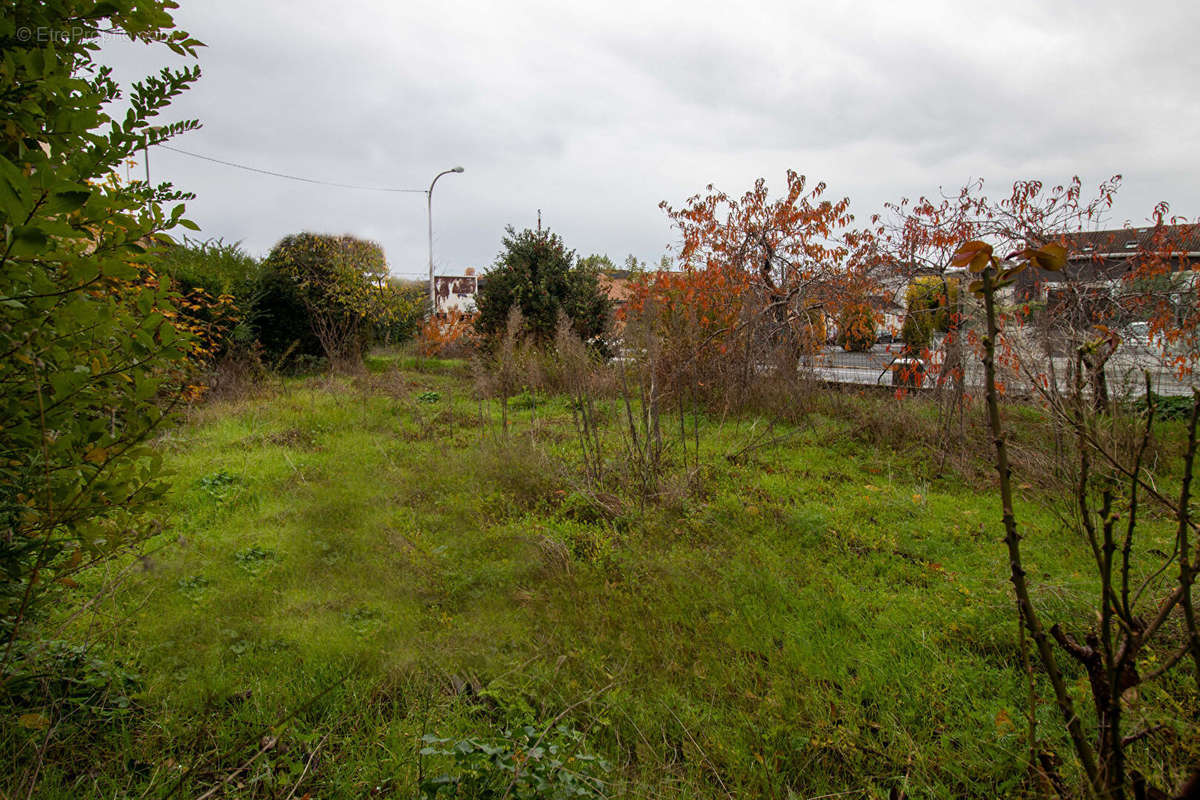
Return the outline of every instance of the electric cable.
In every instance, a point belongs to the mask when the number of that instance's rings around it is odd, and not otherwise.
[[[161,143],[155,146],[187,156],[255,173],[307,183],[349,189],[397,193],[418,193],[425,194],[427,190],[410,188],[399,188],[370,186],[333,182],[297,176],[258,168],[191,152],[172,146]]]

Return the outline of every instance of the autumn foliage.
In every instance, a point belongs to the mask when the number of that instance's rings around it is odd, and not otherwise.
[[[176,290],[168,296],[170,301],[159,304],[155,311],[186,337],[188,345],[184,350],[185,358],[170,369],[172,384],[179,387],[184,400],[191,403],[201,400],[209,389],[207,374],[226,345],[229,333],[241,319],[232,294],[222,294],[215,297],[199,286],[183,290]],[[158,290],[161,278],[152,270],[146,270],[138,282],[139,288]]]
[[[871,291],[867,267],[875,242],[870,232],[853,229],[848,199],[828,200],[823,182],[809,188],[805,177],[789,170],[783,196],[772,198],[762,178],[742,196],[733,196],[709,186],[705,194],[693,196],[680,208],[660,204],[682,238],[677,257],[678,271],[648,273],[637,280],[623,314],[645,336],[655,336],[663,364],[672,364],[676,379],[685,374],[690,388],[738,390],[759,379],[763,368],[794,372],[797,357],[817,352],[824,344],[827,318],[836,319],[849,304],[861,304]]]
[[[446,312],[429,315],[422,324],[417,339],[417,346],[422,355],[427,357],[460,355],[474,346],[476,335],[475,330],[476,316],[456,309],[452,309]]]
[[[861,352],[868,350],[875,344],[877,337],[876,314],[869,304],[860,301],[847,304],[843,309],[839,317],[838,328],[838,342],[846,351]]]
[[[662,206],[683,238],[678,260],[684,269],[726,276],[724,288],[747,289],[764,310],[784,324],[814,308],[832,309],[850,292],[862,290],[867,256],[874,248],[870,232],[853,230],[848,197],[833,201],[824,198],[827,186],[821,182],[809,190],[805,176],[788,170],[785,195],[772,201],[763,178],[739,199],[709,187],[706,195],[695,195],[679,210],[663,202]]]

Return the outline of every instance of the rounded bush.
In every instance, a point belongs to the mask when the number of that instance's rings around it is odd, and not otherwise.
[[[876,320],[873,309],[865,303],[853,303],[844,308],[839,318],[838,329],[838,342],[846,351],[855,352],[866,352],[877,342]]]

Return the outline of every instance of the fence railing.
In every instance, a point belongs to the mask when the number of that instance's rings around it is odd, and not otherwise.
[[[946,360],[945,338],[938,338],[918,365],[907,358],[902,344],[877,345],[867,352],[848,352],[839,347],[829,346],[815,354],[801,358],[800,371],[810,371],[815,378],[833,383],[862,385],[935,387],[946,380],[942,370]],[[1200,387],[1200,375],[1180,375],[1173,365],[1165,363],[1161,353],[1153,346],[1129,342],[1121,344],[1107,362],[1104,371],[1110,394],[1119,397],[1137,397],[1145,393],[1145,374],[1149,373],[1152,392],[1166,396],[1190,395],[1194,387]],[[1025,342],[1018,342],[1020,333],[1012,337],[1014,346],[1021,343],[1023,351],[1016,360],[1023,367],[1001,366],[999,376],[1009,394],[1028,395],[1036,393],[1035,380],[1044,389],[1056,388],[1061,393],[1073,392],[1075,360],[1067,355],[1048,355],[1036,352]],[[968,346],[963,354],[963,378],[965,387],[982,390],[984,380],[982,363]]]

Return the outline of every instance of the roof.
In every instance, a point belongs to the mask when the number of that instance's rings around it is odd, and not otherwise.
[[[1058,240],[1068,249],[1068,258],[1079,259],[1098,254],[1111,258],[1122,258],[1140,251],[1167,251],[1178,254],[1187,253],[1200,253],[1200,225],[1179,224],[1152,227],[1130,228],[1078,232],[1065,235]]]
[[[1047,272],[1037,268],[1026,269],[1017,276],[1017,294],[1028,296],[1037,284],[1070,283],[1085,284],[1116,280],[1130,273],[1140,262],[1132,259],[1160,258],[1174,270],[1200,264],[1200,225],[1163,225],[1154,227],[1128,228],[1078,232],[1063,234],[1056,239],[1067,249],[1068,266],[1062,272]]]
[[[600,273],[597,277],[597,281],[600,288],[613,303],[620,304],[627,302],[631,294],[630,282],[627,276],[629,274],[626,270],[624,276],[617,276],[607,272]]]

